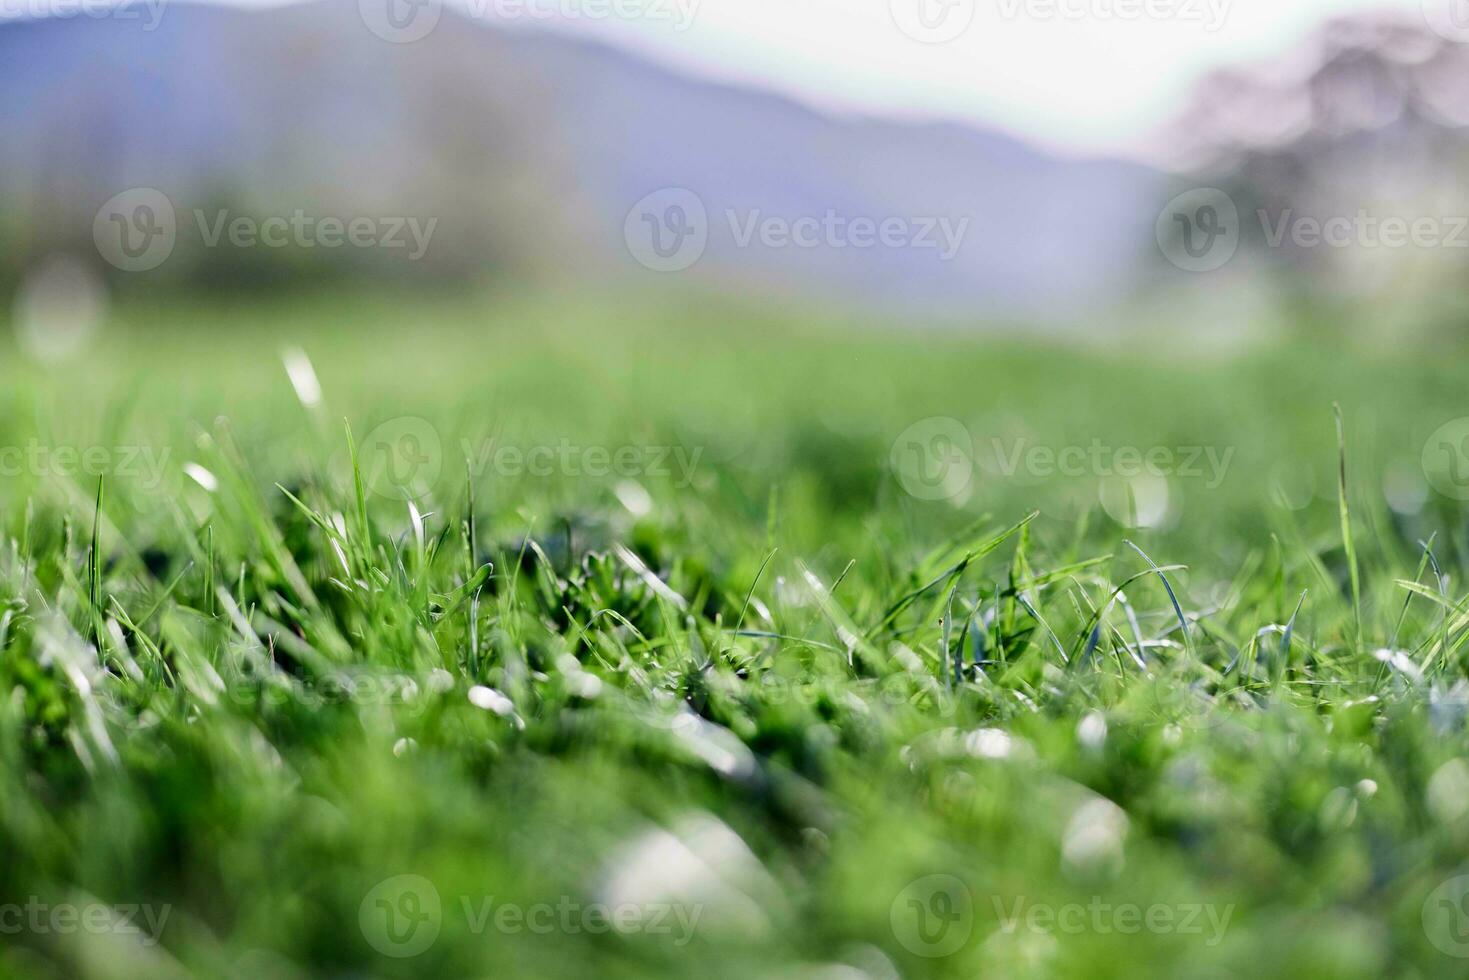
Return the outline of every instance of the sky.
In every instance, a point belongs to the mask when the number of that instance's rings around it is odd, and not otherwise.
[[[454,0],[494,10],[511,23],[551,23],[543,14],[566,3],[621,4],[622,16],[561,15],[558,27],[601,37],[688,72],[781,91],[825,109],[972,121],[1006,130],[1059,153],[1157,157],[1156,132],[1184,105],[1193,84],[1210,69],[1285,51],[1328,16],[1392,7],[1420,17],[1423,5],[1463,3],[1459,0]],[[537,17],[521,11],[516,4],[539,5]]]
[[[1057,154],[1084,156],[1107,155],[1166,164],[1168,153],[1159,131],[1185,107],[1193,86],[1211,69],[1286,53],[1326,18],[1367,10],[1397,10],[1430,23],[1457,23],[1469,43],[1469,0],[357,0],[359,5],[408,4],[445,5],[506,28],[550,29],[602,39],[689,74],[783,93],[826,111],[967,122],[1005,131]],[[7,10],[96,0],[0,0],[0,18]],[[292,0],[223,0],[247,7],[273,6]]]

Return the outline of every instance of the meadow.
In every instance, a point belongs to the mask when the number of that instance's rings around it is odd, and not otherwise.
[[[1146,333],[1031,337],[758,310],[705,297],[415,300],[361,295],[242,302],[133,299],[73,361],[39,365],[11,343],[0,362],[0,974],[28,977],[232,976],[1353,977],[1459,975],[1469,961],[1469,803],[1466,563],[1464,351],[1315,336],[1201,351],[1183,323]]]

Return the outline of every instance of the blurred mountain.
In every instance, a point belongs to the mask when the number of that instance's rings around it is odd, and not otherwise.
[[[506,28],[445,11],[430,34],[411,43],[389,43],[369,30],[363,17],[374,1],[328,0],[262,12],[175,3],[130,18],[82,18],[0,23],[0,80],[10,97],[0,102],[0,249],[13,269],[60,250],[94,256],[93,220],[102,202],[133,186],[163,190],[177,210],[178,247],[164,267],[120,278],[142,283],[251,284],[330,274],[450,282],[496,278],[548,283],[672,276],[642,268],[624,239],[633,206],[663,188],[686,188],[707,210],[707,246],[684,281],[825,298],[928,313],[1056,315],[1119,297],[1151,242],[1162,177],[1144,167],[1122,162],[1056,159],[1001,134],[960,126],[828,117],[782,97],[691,79],[622,51],[550,32]],[[203,248],[201,225],[217,215],[288,216],[299,209],[311,215],[438,218],[431,244],[421,263],[387,249]],[[898,222],[905,234],[932,237],[936,247],[860,241],[845,222]],[[803,217],[825,221],[818,245],[801,248],[762,233]],[[943,244],[943,227],[958,238],[951,258]]]

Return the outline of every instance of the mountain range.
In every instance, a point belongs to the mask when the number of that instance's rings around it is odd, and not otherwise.
[[[1133,162],[1056,158],[1008,135],[967,125],[825,115],[787,97],[686,76],[627,51],[548,30],[511,29],[444,8],[428,35],[403,44],[387,40],[379,5],[403,0],[323,0],[261,11],[191,3],[122,8],[133,15],[0,22],[0,130],[0,248],[15,267],[62,249],[97,256],[92,240],[98,207],[128,187],[160,189],[176,208],[179,259],[142,276],[189,276],[208,283],[282,258],[202,247],[216,217],[285,215],[435,218],[434,237],[423,259],[342,249],[308,257],[355,274],[447,281],[500,277],[546,284],[589,281],[684,282],[928,314],[1049,316],[1115,299],[1129,288],[1151,238],[1165,177]]]

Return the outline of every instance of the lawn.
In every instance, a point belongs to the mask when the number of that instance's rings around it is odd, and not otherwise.
[[[0,390],[0,974],[43,977],[219,976],[1350,977],[1455,975],[1469,961],[1469,802],[1466,563],[1463,349],[1412,349],[1320,338],[1196,352],[1186,329],[1032,339],[809,314],[771,315],[703,297],[434,300],[349,297],[125,305],[78,360],[41,366],[7,346]]]

